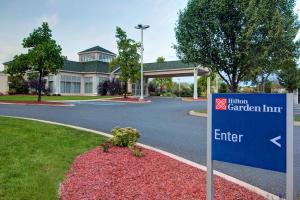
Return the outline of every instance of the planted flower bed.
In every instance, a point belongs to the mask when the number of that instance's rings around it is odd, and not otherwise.
[[[148,103],[152,101],[148,100],[140,100],[139,98],[135,97],[130,97],[126,98],[120,97],[115,97],[117,98],[112,98],[100,100],[103,101],[110,101],[121,102],[136,103]]]
[[[100,199],[104,200],[108,199],[121,200],[135,199],[146,200],[171,200],[181,200],[206,199],[206,173],[198,169],[151,150],[145,149],[137,149],[140,154],[136,155],[132,148],[139,137],[138,131],[130,128],[117,128],[112,131],[114,138],[110,140],[104,145],[81,155],[75,160],[66,176],[65,180],[62,184],[60,190],[60,197],[62,200],[91,199]],[[252,199],[259,200],[264,198],[240,186],[225,180],[219,177],[215,177],[215,199],[225,200],[244,199]]]
[[[65,180],[61,186],[60,195],[61,200],[98,199],[107,200],[111,199],[118,200],[138,199],[145,200],[171,200],[184,199],[193,200],[206,199],[206,174],[205,172],[153,151],[142,149],[143,157],[132,156],[131,152],[128,148],[116,147],[112,147],[107,153],[103,152],[101,148],[97,148],[82,155],[77,158],[72,165],[70,170],[67,175]],[[227,181],[216,176],[215,181],[215,199],[224,200],[244,199],[247,200],[260,200],[264,198],[240,186]]]

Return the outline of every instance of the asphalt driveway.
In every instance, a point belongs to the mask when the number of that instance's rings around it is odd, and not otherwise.
[[[28,117],[70,124],[101,131],[108,132],[114,127],[119,126],[130,126],[139,129],[142,135],[140,142],[150,145],[186,158],[204,165],[206,164],[206,118],[194,117],[187,114],[190,109],[206,109],[206,102],[183,102],[177,99],[150,98],[153,102],[149,104],[133,104],[119,103],[97,102],[79,102],[73,107],[26,106],[14,105],[0,105],[0,115],[7,115]],[[283,196],[285,192],[285,174],[227,163],[215,162],[215,169],[222,172],[254,185],[279,196]],[[296,191],[300,196],[300,127],[295,127],[294,136],[295,186]]]

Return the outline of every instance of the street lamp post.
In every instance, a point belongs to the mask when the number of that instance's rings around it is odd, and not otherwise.
[[[181,87],[180,86],[181,82],[180,84],[180,78],[178,78],[178,82],[179,86],[178,89],[178,93],[179,97],[181,97],[180,92]]]
[[[143,30],[148,28],[151,26],[147,25],[137,24],[139,25],[135,26],[136,29],[140,29],[141,31],[141,91],[140,100],[143,100],[144,99],[144,95],[143,92],[144,94],[143,77],[143,50],[144,52],[143,43]]]

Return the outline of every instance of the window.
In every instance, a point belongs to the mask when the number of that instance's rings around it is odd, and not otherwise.
[[[96,54],[85,54],[80,56],[80,61],[83,62],[93,61],[96,60]]]
[[[85,93],[90,94],[88,93],[93,93],[93,82],[92,77],[85,77],[84,79],[85,89]]]
[[[53,93],[54,91],[53,85],[54,81],[53,75],[49,75],[48,78],[48,88],[50,93]]]
[[[105,62],[111,62],[112,60],[112,56],[104,54],[100,54],[99,60]]]
[[[76,76],[72,76],[62,75],[61,78],[61,93],[80,93],[81,81],[81,77]]]

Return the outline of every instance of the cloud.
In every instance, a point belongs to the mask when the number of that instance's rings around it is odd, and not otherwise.
[[[54,27],[58,24],[59,18],[57,14],[52,14],[54,15],[46,16],[45,15],[39,18],[38,17],[37,23],[40,24],[44,22],[47,22],[48,23],[50,27]]]

